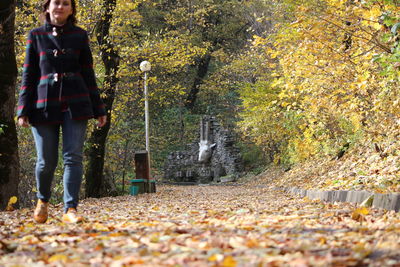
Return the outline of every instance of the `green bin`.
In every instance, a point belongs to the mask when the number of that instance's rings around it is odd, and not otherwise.
[[[139,187],[137,186],[130,186],[130,195],[134,195],[132,196],[138,195],[139,189]]]
[[[131,184],[130,189],[130,195],[136,195],[140,194],[145,193],[145,180],[143,179],[132,179],[134,180],[130,180]]]

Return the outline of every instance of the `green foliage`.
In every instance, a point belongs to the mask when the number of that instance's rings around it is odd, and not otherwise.
[[[254,174],[259,174],[257,170],[262,170],[265,166],[268,163],[263,151],[260,146],[254,144],[249,142],[238,142],[238,147],[241,151],[244,166],[246,167],[246,171],[248,171],[257,172],[257,173]]]
[[[6,126],[7,125],[1,124],[0,125],[0,135],[4,133],[4,129]]]

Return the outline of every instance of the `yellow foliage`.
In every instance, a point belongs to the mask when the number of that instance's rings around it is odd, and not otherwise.
[[[373,56],[387,53],[386,44],[378,38],[384,37],[381,16],[388,13],[400,15],[393,5],[382,6],[372,1],[352,4],[343,0],[330,0],[323,3],[310,1],[293,4],[297,7],[291,11],[285,7],[275,12],[290,13],[291,21],[282,21],[274,27],[274,33],[264,37],[254,37],[253,46],[265,47],[265,61],[277,78],[266,84],[272,88],[278,88],[278,99],[281,110],[262,108],[276,102],[268,97],[258,99],[248,104],[248,100],[254,98],[254,93],[244,90],[242,96],[244,106],[242,127],[253,130],[251,136],[260,144],[269,143],[264,138],[272,135],[291,162],[301,161],[324,151],[320,150],[328,145],[340,145],[347,141],[355,142],[360,136],[359,131],[381,132],[398,118],[399,106],[394,104],[397,97],[398,76],[385,77],[380,74],[381,65],[372,62]],[[276,124],[267,119],[264,126],[258,116],[277,117],[283,120],[277,122],[285,131],[275,131]],[[387,114],[391,114],[393,121],[387,120]],[[268,112],[280,113],[273,115]],[[297,113],[295,121],[293,115]],[[276,62],[270,63],[273,58]],[[254,111],[249,115],[250,110]]]

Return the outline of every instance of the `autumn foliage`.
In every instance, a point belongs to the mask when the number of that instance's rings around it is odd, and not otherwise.
[[[119,58],[118,83],[115,89],[111,126],[108,136],[104,174],[118,186],[134,177],[133,151],[144,149],[143,77],[138,67],[141,60],[149,60],[154,65],[149,76],[152,160],[155,175],[161,178],[164,161],[169,152],[181,148],[197,139],[198,118],[203,114],[214,114],[224,125],[237,126],[242,150],[248,170],[256,165],[271,163],[282,164],[287,168],[311,159],[338,159],[351,150],[361,154],[366,152],[357,148],[368,145],[382,161],[366,172],[374,173],[390,161],[394,169],[399,131],[399,45],[400,16],[398,3],[394,0],[334,0],[278,1],[274,0],[228,1],[214,0],[166,1],[138,0],[134,1],[117,1],[107,42],[111,42]],[[102,0],[79,1],[78,24],[89,31],[99,85],[105,81],[105,71],[95,33],[102,13]],[[38,24],[38,1],[26,1],[18,4],[16,20],[17,60],[22,67],[24,44],[27,31]],[[28,178],[33,176],[34,152],[29,131],[20,130],[21,172],[29,195],[24,194],[18,199],[33,198],[32,183]],[[61,196],[61,187],[58,179],[55,188],[55,196]],[[394,182],[398,174],[392,169],[388,172]],[[345,179],[338,174],[333,181]],[[362,176],[365,170],[353,170]],[[355,158],[357,164],[365,159]],[[350,162],[347,168],[353,172]],[[58,169],[56,177],[62,172]]]
[[[254,83],[246,83],[240,89],[243,106],[241,127],[244,133],[251,137],[259,144],[275,152],[274,162],[292,164],[317,156],[333,156],[344,149],[362,142],[379,143],[388,138],[395,138],[399,133],[399,99],[398,95],[399,79],[399,8],[395,1],[353,1],[329,0],[327,1],[287,1],[282,5],[276,5],[275,14],[278,20],[267,34],[254,36],[251,49],[261,51],[264,63],[268,68],[268,75],[259,75]]]

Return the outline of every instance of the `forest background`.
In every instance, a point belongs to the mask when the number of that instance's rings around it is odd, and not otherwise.
[[[149,60],[153,67],[149,75],[150,133],[153,172],[157,179],[161,178],[164,161],[169,152],[177,150],[198,139],[199,119],[204,114],[215,115],[224,126],[235,131],[248,175],[260,174],[269,165],[277,165],[286,170],[280,182],[312,187],[369,189],[384,192],[400,190],[399,131],[400,6],[397,0],[303,0],[242,0],[133,0],[127,1],[105,0],[78,0],[78,25],[89,31],[98,82],[107,106],[110,121],[104,129],[98,129],[91,123],[88,134],[89,140],[86,145],[84,197],[94,197],[122,194],[122,184],[134,178],[133,151],[144,150],[144,119],[143,74],[139,69],[140,61]],[[35,153],[30,130],[19,128],[18,133],[20,177],[10,180],[14,187],[19,184],[19,200],[22,206],[30,206],[35,198],[34,175]],[[23,69],[24,49],[28,31],[39,24],[40,0],[17,1],[15,16],[15,47],[18,70],[18,86]],[[58,202],[62,197],[61,163],[56,172],[53,199]],[[0,134],[4,134],[6,127],[0,123]]]

